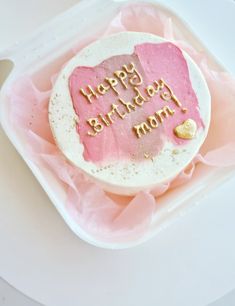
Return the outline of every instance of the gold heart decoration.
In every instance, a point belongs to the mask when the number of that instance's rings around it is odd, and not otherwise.
[[[192,119],[188,119],[181,124],[177,126],[174,130],[174,132],[178,138],[187,139],[192,139],[194,138],[196,134],[197,128],[196,122]]]

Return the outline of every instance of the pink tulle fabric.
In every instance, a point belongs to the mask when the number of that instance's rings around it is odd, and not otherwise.
[[[149,228],[154,214],[158,212],[158,198],[171,189],[187,183],[193,175],[198,163],[203,163],[212,167],[229,167],[235,165],[235,82],[227,73],[213,70],[205,52],[196,50],[192,47],[174,23],[170,17],[150,5],[144,4],[123,7],[118,14],[107,27],[103,36],[124,30],[149,32],[159,35],[173,42],[187,52],[197,62],[206,78],[212,97],[212,118],[209,133],[205,143],[192,163],[173,181],[158,187],[152,192],[141,192],[134,197],[124,197],[106,193],[67,161],[55,145],[51,132],[48,120],[48,103],[53,82],[56,78],[53,71],[44,86],[50,90],[42,90],[38,77],[23,76],[15,82],[13,90],[9,93],[10,105],[10,119],[16,130],[26,139],[25,155],[33,162],[38,165],[42,164],[50,170],[62,184],[67,193],[67,198],[64,204],[71,217],[78,223],[80,227],[94,237],[113,242],[136,239],[144,236]],[[75,46],[68,56],[57,63],[56,69],[57,73],[68,59],[79,50],[82,42],[77,46],[75,41]]]

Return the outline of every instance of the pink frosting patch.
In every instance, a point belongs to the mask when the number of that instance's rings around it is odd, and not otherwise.
[[[81,142],[84,146],[84,157],[86,161],[99,162],[106,161],[112,159],[130,159],[132,156],[139,160],[144,159],[144,152],[149,152],[153,157],[160,151],[165,141],[169,140],[176,144],[181,144],[187,141],[176,137],[174,133],[174,128],[189,118],[194,119],[200,129],[203,125],[199,112],[197,98],[191,84],[187,63],[180,49],[172,43],[162,43],[158,44],[150,43],[146,43],[136,46],[133,55],[121,55],[112,57],[104,61],[96,67],[76,67],[70,78],[69,85],[74,108],[79,120],[77,127]],[[174,115],[163,119],[165,120],[149,133],[138,138],[132,127],[146,121],[149,116],[153,116],[155,112],[161,110],[164,106],[168,106],[175,111]],[[159,83],[159,79],[163,79],[183,106],[179,107],[173,100],[166,101],[160,96],[164,92],[169,92],[166,86],[153,96],[151,97],[147,94],[146,89],[148,85],[153,85],[155,80]],[[114,78],[114,71],[123,70],[128,75],[123,80],[127,87],[115,76],[119,83],[112,88],[105,78]],[[103,129],[95,137],[88,135],[88,131],[95,133],[92,127],[86,121],[91,118],[97,118]],[[108,126],[104,123],[99,115],[100,114],[107,119],[107,114],[111,111],[113,103],[118,106],[118,112],[125,115],[124,119],[116,112],[113,113],[112,118],[113,123]],[[131,70],[131,62],[142,77],[142,84],[135,86],[130,84],[131,77],[135,74],[136,76],[134,83],[138,83],[139,79],[135,73],[131,74],[124,70],[122,65],[126,65],[129,71]],[[135,105],[133,98],[139,94],[133,88],[137,87],[139,91],[146,100],[142,106]],[[90,101],[79,91],[83,89],[85,93],[92,93],[87,87],[89,84],[98,96],[91,96]],[[131,102],[136,108],[129,113],[127,107],[120,102],[119,97],[126,102]],[[97,92],[97,86],[101,83],[109,88],[104,95]],[[182,108],[187,108],[187,113],[182,112]]]

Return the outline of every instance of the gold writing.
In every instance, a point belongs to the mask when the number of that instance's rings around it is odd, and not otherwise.
[[[121,82],[122,87],[124,87],[124,89],[128,89],[128,83],[132,86],[140,86],[143,82],[142,76],[140,74],[136,68],[134,63],[130,63],[129,65],[123,65],[122,70],[118,70],[114,72],[112,77],[107,77],[104,79],[104,83],[102,83],[95,87],[90,86],[89,84],[85,89],[83,87],[79,90],[81,94],[85,97],[88,103],[93,103],[94,99],[98,99],[98,97],[106,94],[110,89],[114,91],[116,95],[120,95],[117,87]]]
[[[120,119],[124,120],[129,113],[131,113],[144,106],[145,103],[149,103],[154,96],[159,94],[159,97],[166,102],[173,102],[176,107],[180,108],[183,113],[187,112],[187,109],[182,106],[182,104],[176,96],[171,88],[162,78],[159,81],[155,80],[145,88],[139,88],[143,83],[143,79],[133,62],[132,62],[127,65],[123,65],[121,69],[114,72],[112,76],[106,77],[103,82],[96,87],[89,85],[79,90],[81,94],[89,104],[96,103],[99,97],[105,95],[111,90],[118,96],[116,101],[110,105],[110,110],[105,114],[99,113],[95,118],[90,118],[86,121],[90,128],[90,130],[86,133],[90,136],[95,136],[103,131],[105,127],[111,126],[116,120]],[[175,110],[166,105],[152,115],[149,116],[144,122],[134,125],[133,130],[137,138],[140,138],[155,129],[169,117],[174,115]],[[128,90],[130,87],[134,94],[132,99],[127,100],[120,97],[120,89]]]
[[[169,117],[169,115],[172,116],[174,115],[175,111],[168,106],[164,106],[163,108],[156,112],[155,113],[154,115],[148,117],[146,121],[134,126],[133,129],[138,139],[142,137],[142,135],[145,135],[153,129],[158,128],[159,124],[163,123],[164,119]]]

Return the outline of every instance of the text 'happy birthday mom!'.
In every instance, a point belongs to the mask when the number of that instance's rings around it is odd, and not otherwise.
[[[138,108],[142,107],[145,103],[149,103],[152,97],[160,92],[160,98],[167,102],[171,100],[177,107],[181,108],[181,112],[186,112],[187,108],[182,108],[181,102],[179,101],[170,87],[162,78],[159,80],[154,80],[152,84],[141,90],[139,86],[143,84],[143,78],[136,68],[134,63],[132,61],[129,65],[122,65],[122,69],[114,72],[112,77],[106,77],[102,83],[95,87],[88,85],[86,89],[81,88],[79,91],[86,99],[89,104],[95,103],[100,96],[104,96],[108,91],[112,90],[117,97],[117,102],[110,105],[110,111],[105,114],[101,113],[97,114],[97,117],[90,118],[86,120],[91,129],[86,133],[90,136],[95,136],[103,131],[105,127],[109,127],[111,125],[118,119],[124,120],[127,116],[129,114],[133,112]],[[145,121],[135,125],[132,128],[137,138],[140,138],[158,127],[159,125],[163,123],[164,119],[174,115],[175,110],[167,105],[159,110],[147,117]],[[126,101],[120,96],[119,85],[125,90],[132,89],[134,93],[132,100]]]

